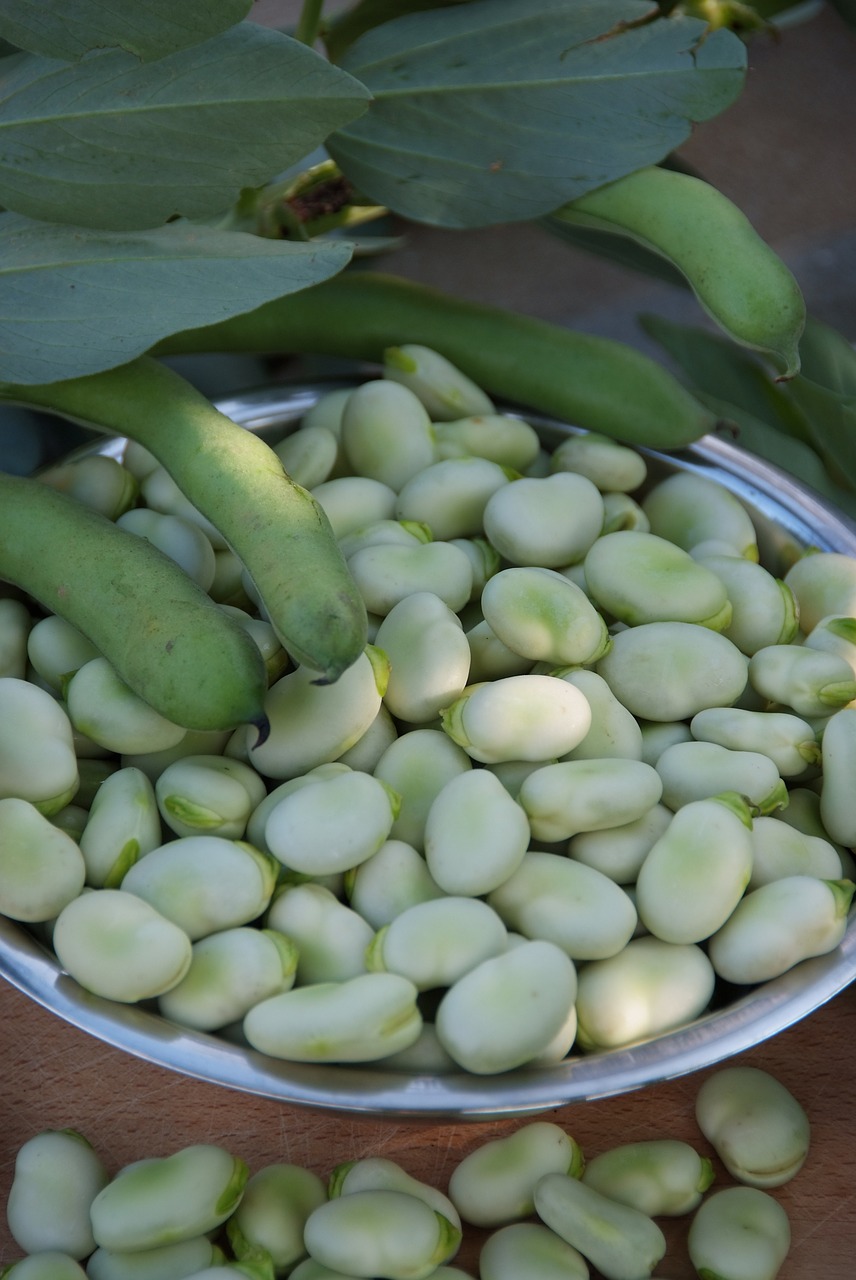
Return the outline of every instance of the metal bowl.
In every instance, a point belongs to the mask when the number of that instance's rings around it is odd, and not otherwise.
[[[412,1075],[381,1066],[316,1065],[282,1062],[210,1034],[196,1033],[171,1023],[147,1007],[118,1004],[86,992],[61,969],[56,959],[26,928],[0,917],[0,975],[54,1014],[111,1045],[179,1073],[287,1103],[339,1111],[403,1117],[478,1119],[531,1115],[571,1103],[617,1095],[715,1065],[766,1040],[805,1017],[836,995],[856,977],[856,915],[840,947],[824,956],[801,963],[782,976],[734,996],[719,994],[723,1003],[687,1026],[626,1048],[565,1058],[559,1065],[485,1077],[462,1073]],[[644,449],[652,480],[676,471],[695,471],[719,481],[743,501],[755,521],[763,562],[781,574],[805,545],[856,556],[856,525],[786,473],[718,437],[708,436],[689,449],[669,455]],[[366,376],[363,370],[356,377],[255,390],[219,401],[218,407],[237,422],[269,439],[283,436],[325,391]],[[520,411],[551,446],[577,429],[539,415]],[[125,441],[114,439],[87,448],[121,457]]]

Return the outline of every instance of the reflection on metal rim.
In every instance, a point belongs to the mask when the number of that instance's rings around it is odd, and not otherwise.
[[[715,1065],[766,1040],[812,1013],[856,979],[856,917],[840,947],[830,954],[810,960],[681,1029],[628,1048],[569,1058],[554,1066],[483,1077],[465,1074],[407,1075],[372,1065],[355,1067],[280,1062],[222,1038],[177,1027],[147,1007],[121,1005],[87,993],[62,971],[53,955],[24,928],[0,917],[0,974],[46,1009],[98,1038],[161,1067],[230,1088],[301,1106],[403,1117],[478,1119],[535,1114],[571,1103],[613,1096]],[[691,448],[672,455],[644,450],[654,476],[677,470],[696,470],[723,483],[750,507],[765,555],[785,565],[806,545],[856,556],[856,525],[786,473],[719,438],[708,436]],[[343,383],[324,379],[318,383],[260,389],[218,402],[218,408],[241,424],[263,435],[296,422],[323,392]],[[528,412],[525,418],[553,441],[575,429]],[[109,441],[94,448],[120,456],[124,441]]]

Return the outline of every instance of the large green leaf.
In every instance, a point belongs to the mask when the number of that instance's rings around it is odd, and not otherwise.
[[[327,148],[353,183],[373,200],[418,221],[449,227],[469,227],[539,217],[592,189],[661,158],[687,138],[693,123],[718,114],[738,96],[744,81],[746,51],[741,41],[727,30],[708,33],[704,22],[679,16],[661,20],[644,0],[543,0],[527,5],[515,0],[476,0],[469,4],[408,15],[369,31],[352,46],[341,64],[368,87],[375,98],[367,115],[329,138]]]
[[[355,4],[333,15],[325,22],[323,33],[324,46],[333,61],[339,61],[351,44],[368,30],[407,13],[447,7],[453,4],[471,2],[471,0],[358,0]]]
[[[282,242],[183,222],[139,233],[104,233],[35,222],[16,214],[0,215],[0,280],[5,304],[0,340],[0,381],[27,384],[50,382],[98,372],[124,363],[174,332],[232,317],[285,294],[297,291],[333,276],[348,263],[352,247],[345,241]]]
[[[333,130],[364,112],[370,94],[357,80],[329,64],[322,56],[288,36],[244,22],[196,46],[145,64],[121,50],[93,52],[74,65],[23,53],[0,61],[0,205],[37,219],[115,230],[150,228],[175,215],[206,217],[231,205],[243,187],[260,185],[312,151]]]
[[[180,0],[135,0],[134,4],[117,4],[114,0],[15,0],[0,0],[0,35],[19,48],[51,58],[75,60],[91,49],[118,46],[146,61],[198,43],[241,21],[251,9],[251,0]]]

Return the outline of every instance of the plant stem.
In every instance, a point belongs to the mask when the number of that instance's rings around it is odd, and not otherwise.
[[[324,0],[303,0],[301,13],[294,32],[295,39],[311,47],[315,42],[318,36],[321,20],[321,14]]]

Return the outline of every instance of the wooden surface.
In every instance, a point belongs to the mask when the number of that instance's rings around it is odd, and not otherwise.
[[[410,1172],[444,1189],[451,1169],[462,1156],[491,1137],[512,1131],[526,1121],[429,1124],[379,1121],[294,1108],[181,1077],[113,1049],[62,1022],[0,980],[0,1200],[5,1207],[17,1147],[43,1128],[74,1127],[87,1136],[112,1171],[135,1159],[168,1154],[190,1143],[212,1142],[224,1145],[255,1169],[275,1161],[296,1161],[325,1176],[336,1163],[374,1153],[396,1160]],[[788,1086],[810,1114],[813,1138],[809,1159],[797,1178],[775,1193],[790,1215],[794,1243],[778,1280],[852,1280],[856,1266],[856,1121],[853,1117],[853,1056],[856,1043],[856,989],[850,988],[798,1026],[736,1060],[767,1069]],[[606,1101],[574,1105],[545,1115],[566,1128],[590,1155],[621,1142],[668,1135],[683,1139],[710,1153],[694,1122],[694,1096],[703,1077],[700,1073]],[[670,1248],[655,1274],[675,1280],[695,1277],[686,1252],[687,1219],[661,1220]],[[479,1232],[468,1231],[456,1263],[476,1276]],[[0,1213],[0,1265],[20,1256]],[[719,1165],[716,1187],[730,1184]]]

